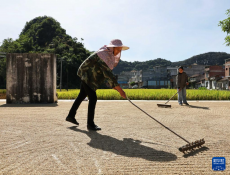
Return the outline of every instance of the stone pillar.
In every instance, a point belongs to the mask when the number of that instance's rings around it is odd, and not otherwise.
[[[57,103],[56,88],[56,58],[55,54],[45,54],[25,53],[21,54],[17,53],[7,54],[6,67],[7,67],[6,72],[6,90],[7,90],[6,94],[7,104],[14,103]]]

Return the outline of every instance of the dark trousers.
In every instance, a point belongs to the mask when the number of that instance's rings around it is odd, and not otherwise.
[[[181,91],[177,90],[178,92],[178,101],[181,105],[182,104],[182,100],[185,105],[187,103],[186,96],[186,88],[185,86],[182,90],[181,88]]]
[[[69,117],[75,117],[77,111],[82,101],[88,96],[89,101],[88,108],[88,115],[87,124],[92,126],[95,125],[94,120],[95,109],[97,100],[96,92],[90,88],[87,84],[82,81],[81,84],[80,92],[74,103],[73,103],[72,107],[69,112]]]

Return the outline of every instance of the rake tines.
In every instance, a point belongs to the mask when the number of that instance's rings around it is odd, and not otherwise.
[[[190,143],[189,143],[179,148],[179,152],[180,151],[184,153],[187,151],[194,150],[192,149],[199,147],[197,148],[201,147],[201,144],[202,146],[205,142],[204,139],[201,139],[194,142]]]
[[[205,143],[204,139],[201,139],[191,143],[184,138],[182,137],[160,122],[147,113],[132,102],[131,101],[127,96],[128,101],[133,105],[143,112],[158,123],[165,128],[171,132],[176,135],[183,140],[188,143],[188,144],[179,148],[179,151],[183,152],[184,154],[184,152],[189,150],[193,150],[193,148],[199,147]],[[163,105],[159,104],[157,105],[160,106],[165,106],[165,105],[168,106],[165,104]],[[178,91],[175,95],[174,93],[174,96],[178,93]],[[171,105],[168,105],[169,106],[171,107]]]

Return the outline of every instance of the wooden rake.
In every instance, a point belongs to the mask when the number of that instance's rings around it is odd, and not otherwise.
[[[167,108],[171,108],[171,105],[166,104],[177,94],[178,94],[178,92],[176,93],[164,104],[157,104],[158,107]]]
[[[160,122],[147,113],[132,102],[131,101],[126,95],[128,101],[133,105],[143,112],[158,123],[165,128],[170,131],[177,136],[186,142],[187,142],[187,144],[179,148],[179,151],[183,152],[185,155],[185,152],[190,151],[195,149],[193,148],[198,148],[202,146],[204,144],[205,144],[204,138],[199,140],[193,141],[195,142],[190,142],[185,139],[173,131],[169,128],[164,125]]]

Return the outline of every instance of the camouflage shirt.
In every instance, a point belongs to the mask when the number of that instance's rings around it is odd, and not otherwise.
[[[83,81],[92,89],[95,91],[98,89],[99,85],[103,83],[106,80],[112,88],[119,85],[116,79],[111,70],[102,59],[101,60],[95,52],[94,54],[90,55],[81,65],[78,70],[77,74],[81,79]]]

